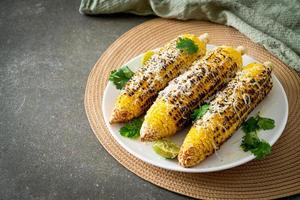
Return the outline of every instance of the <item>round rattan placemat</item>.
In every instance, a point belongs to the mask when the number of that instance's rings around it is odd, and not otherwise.
[[[192,197],[204,199],[270,199],[282,197],[300,193],[300,85],[300,78],[297,73],[289,68],[259,45],[252,42],[246,37],[236,30],[232,28],[207,22],[193,21],[188,21],[184,22],[180,21],[160,19],[154,19],[135,27],[124,34],[118,39],[105,51],[92,70],[89,76],[87,83],[85,97],[85,107],[88,119],[92,129],[100,142],[110,154],[124,166],[135,174],[144,179],[163,188]],[[210,43],[219,45],[223,44],[235,46],[244,45],[248,50],[248,54],[252,56],[261,62],[269,60],[275,64],[274,72],[281,82],[285,90],[288,97],[289,107],[289,113],[288,122],[284,132],[280,138],[273,147],[273,153],[265,159],[260,161],[253,161],[238,167],[220,172],[192,174],[169,171],[147,164],[133,156],[121,147],[114,139],[109,132],[104,121],[101,108],[102,96],[108,80],[108,76],[111,70],[117,68],[134,57],[145,51],[162,45],[171,39],[182,33],[193,33],[199,35],[204,32],[208,32],[211,38]]]

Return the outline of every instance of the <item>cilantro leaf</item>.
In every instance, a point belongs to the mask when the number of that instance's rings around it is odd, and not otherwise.
[[[109,80],[113,82],[117,89],[123,89],[125,85],[128,81],[134,74],[128,67],[129,66],[124,66],[117,70],[113,70],[110,75],[109,78]]]
[[[143,121],[144,120],[138,119],[134,119],[134,120],[124,125],[120,130],[121,131],[119,131],[122,136],[130,138],[136,138],[140,136],[140,131]]]
[[[265,130],[269,130],[274,128],[275,126],[275,121],[273,119],[267,118],[262,117],[258,115],[254,117],[250,117],[247,121],[242,124],[242,130],[246,133],[248,133],[262,129]]]
[[[251,149],[251,151],[256,157],[257,160],[262,159],[264,158],[271,153],[271,148],[270,144],[265,141],[260,141],[259,145],[254,149]]]
[[[263,140],[260,140],[257,135],[257,132],[253,132],[249,133],[246,133],[243,137],[243,138],[241,146],[242,148],[245,152],[249,151],[255,155],[256,157],[256,159],[262,159],[264,158],[271,153],[271,148],[270,144]]]
[[[241,145],[240,145],[245,152],[249,151],[255,155],[257,160],[258,159],[262,159],[264,158],[271,153],[271,148],[270,144],[263,140],[260,140],[258,136],[257,135],[257,131],[261,130],[266,130],[273,129],[275,126],[275,122],[273,119],[261,117],[258,113],[256,117],[250,117],[247,121],[242,124],[242,130],[246,133],[243,137]]]
[[[241,145],[242,148],[245,152],[256,148],[259,144],[260,143],[260,139],[258,137],[256,132],[249,132],[251,133],[246,133],[243,137]]]
[[[267,118],[262,117],[258,116],[258,120],[257,125],[258,125],[260,129],[267,130],[273,129],[275,126],[275,121],[273,119]]]
[[[199,107],[200,108],[194,110],[191,116],[192,120],[196,120],[199,119],[207,112],[209,108],[209,104],[203,104],[203,105]]]
[[[176,48],[186,51],[188,54],[192,54],[197,52],[198,51],[198,47],[194,42],[194,41],[188,38],[179,38],[179,41],[177,41]]]
[[[246,133],[250,133],[255,131],[259,129],[257,117],[250,117],[249,119],[242,124],[242,130]]]

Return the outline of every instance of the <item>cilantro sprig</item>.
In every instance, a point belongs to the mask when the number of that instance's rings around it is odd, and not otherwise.
[[[192,40],[188,38],[179,38],[178,42],[177,40],[176,48],[181,49],[188,53],[188,54],[192,54],[197,52],[198,51],[198,47],[193,40]]]
[[[122,136],[130,138],[138,138],[140,135],[140,131],[143,121],[142,119],[134,119],[134,120],[124,125],[120,130],[121,131],[119,131]]]
[[[273,119],[260,117],[258,114],[258,123],[257,123],[260,128],[260,129],[267,130],[273,129],[275,126],[275,121]]]
[[[258,132],[253,132],[249,133],[246,133],[243,137],[243,138],[241,146],[242,148],[245,152],[249,151],[255,155],[258,160],[264,158],[271,153],[271,148],[270,144],[265,141],[258,138],[257,133]]]
[[[203,105],[199,107],[200,108],[194,110],[191,116],[191,118],[193,121],[199,119],[207,112],[209,108],[209,104],[203,104]]]
[[[245,133],[248,133],[262,129],[262,130],[266,130],[273,129],[275,126],[275,121],[273,119],[261,117],[258,113],[258,115],[254,117],[250,117],[247,121],[243,123],[242,128]]]
[[[261,117],[258,113],[258,115],[254,117],[250,117],[247,121],[242,124],[242,130],[243,130],[245,134],[243,137],[241,145],[242,149],[246,152],[249,151],[255,155],[257,160],[258,159],[262,159],[264,158],[271,153],[271,148],[270,144],[265,141],[260,139],[257,134],[259,130],[269,130],[274,128],[275,126],[275,122],[273,119]]]
[[[123,89],[125,85],[134,74],[135,73],[131,71],[128,66],[124,66],[117,70],[113,70],[110,75],[109,78],[109,80],[113,82],[117,89]]]

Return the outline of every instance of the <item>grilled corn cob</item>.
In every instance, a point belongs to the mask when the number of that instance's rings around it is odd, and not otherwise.
[[[118,98],[113,111],[110,121],[112,123],[128,121],[143,114],[151,105],[157,96],[158,92],[168,85],[168,82],[189,68],[193,61],[205,55],[206,51],[206,44],[208,41],[208,34],[203,34],[199,38],[191,34],[185,34],[180,36],[179,36],[153,54],[143,65],[128,82]],[[197,48],[195,53],[190,53],[176,47],[178,42],[183,39],[188,39],[193,41]]]
[[[185,167],[190,167],[196,165],[218,149],[222,143],[224,143],[239,127],[249,114],[264,98],[272,88],[271,71],[269,64],[264,64],[252,63],[243,68],[243,70],[237,73],[236,77],[221,91],[216,94],[216,98],[210,103],[210,108],[203,117],[195,122],[186,137],[181,147],[178,159],[180,164]]]
[[[141,141],[151,141],[170,136],[174,134],[188,123],[192,111],[200,104],[201,104],[224,85],[229,79],[234,77],[236,72],[242,65],[242,55],[245,49],[242,47],[234,48],[225,46],[221,46],[210,52],[202,59],[195,61],[190,69],[183,74],[173,80],[169,84],[159,95],[157,99],[147,112],[144,122],[141,129]]]

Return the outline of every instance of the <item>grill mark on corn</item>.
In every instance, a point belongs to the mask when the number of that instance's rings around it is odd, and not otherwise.
[[[175,106],[167,114],[176,122],[176,126],[179,128],[183,127],[188,121],[187,118],[189,118],[192,111],[196,106],[200,104],[210,95],[223,86],[222,80],[233,77],[238,67],[237,63],[235,63],[228,53],[221,48],[217,48],[216,50],[211,52],[200,61],[195,62],[190,70],[184,74],[179,78],[174,79],[165,90],[160,93],[158,99],[161,99],[167,103]],[[200,94],[193,92],[195,91],[201,91]],[[209,88],[204,86],[209,85]],[[178,115],[172,114],[174,112]]]
[[[129,113],[126,120],[127,121],[142,114],[151,104],[157,96],[159,91],[163,89],[167,85],[169,81],[176,77],[188,69],[194,60],[203,56],[206,52],[205,43],[201,42],[196,36],[190,35],[182,35],[173,40],[157,51],[156,51],[144,65],[140,67],[133,77],[126,84],[124,89],[118,99],[113,112],[113,116],[119,116],[121,112]],[[184,38],[187,37],[192,37],[198,46],[198,52],[193,54],[189,54],[177,48],[176,47],[177,42],[180,38]],[[120,122],[125,121],[125,119],[115,119],[111,121]],[[119,111],[119,114],[115,113]]]
[[[218,92],[215,99],[211,103],[209,111],[200,119],[195,122],[191,130],[194,129],[198,132],[189,133],[186,138],[180,152],[179,157],[180,163],[186,166],[191,166],[198,163],[210,154],[207,149],[212,147],[208,144],[203,148],[203,139],[206,143],[216,144],[218,149],[221,144],[222,144],[237,130],[248,115],[264,98],[268,94],[272,87],[271,74],[271,69],[267,67],[264,67],[262,72],[255,76],[243,71],[237,74],[236,78],[231,81],[223,91]],[[187,162],[185,159],[185,151],[189,152],[186,145],[186,141],[189,147],[197,148],[197,155],[193,155],[196,157],[192,162]],[[210,128],[211,139],[207,141],[206,137],[201,137],[196,135]],[[242,98],[243,94],[247,94],[251,100],[250,106],[246,104]],[[240,117],[238,117],[236,112],[232,105],[237,105],[239,109]],[[259,87],[264,91],[256,90],[253,93],[253,88],[259,83]],[[191,141],[194,136],[195,145],[191,145],[188,141]],[[197,142],[199,144],[195,146]],[[259,66],[263,65],[257,64]]]

